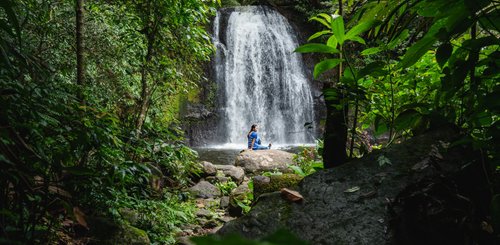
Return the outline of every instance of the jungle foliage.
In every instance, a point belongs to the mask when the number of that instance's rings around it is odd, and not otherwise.
[[[175,243],[172,236],[180,224],[189,221],[193,215],[192,208],[177,203],[185,197],[178,189],[198,170],[195,164],[196,153],[182,143],[182,133],[176,125],[179,94],[184,94],[202,80],[201,63],[207,61],[213,49],[205,29],[208,19],[214,12],[215,2],[191,0],[152,1],[148,0],[99,1],[3,0],[0,6],[0,243],[52,243],[61,239],[61,233],[73,236],[89,235],[88,216],[112,217],[116,222],[125,222],[120,211],[124,208],[134,210],[144,215],[135,226],[145,230],[154,243]],[[81,59],[82,74],[77,74],[77,54]],[[75,35],[77,20],[82,22],[80,35]]]

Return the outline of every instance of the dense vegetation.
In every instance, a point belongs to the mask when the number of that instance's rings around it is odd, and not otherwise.
[[[147,231],[151,240],[158,243],[173,243],[173,234],[181,223],[191,220],[193,207],[177,202],[184,197],[176,189],[187,181],[187,176],[197,172],[195,165],[196,153],[181,143],[182,135],[176,124],[181,96],[194,88],[202,80],[201,63],[207,61],[213,49],[205,29],[208,19],[214,12],[213,3],[194,0],[151,1],[146,0],[100,1],[67,1],[7,0],[0,4],[0,130],[1,137],[0,150],[0,242],[44,243],[58,241],[61,234],[84,234],[89,221],[86,216],[105,216],[120,221],[123,208],[140,212],[140,228]]]
[[[196,153],[182,143],[183,135],[177,124],[181,101],[203,81],[203,66],[214,50],[205,28],[219,1],[181,0],[121,0],[117,1],[1,0],[0,8],[0,243],[53,243],[87,236],[92,217],[105,217],[125,226],[124,216],[131,212],[140,213],[136,226],[146,231],[152,243],[174,244],[174,235],[181,224],[192,222],[194,206],[188,202],[182,188],[197,171]],[[297,48],[297,52],[322,54],[324,59],[315,66],[314,77],[325,82],[325,100],[329,111],[322,153],[327,167],[338,166],[353,157],[359,157],[377,147],[382,147],[443,125],[460,129],[462,140],[453,144],[470,144],[479,154],[476,164],[481,164],[490,186],[493,219],[500,217],[499,157],[500,137],[500,94],[499,73],[500,2],[493,0],[415,0],[317,1],[295,0],[296,9],[310,15],[322,30],[312,36],[309,43]],[[295,158],[300,167],[293,170],[303,176],[312,173],[321,165],[306,150]],[[257,1],[228,1],[221,1],[228,5],[250,4]],[[279,243],[272,237],[264,241]]]

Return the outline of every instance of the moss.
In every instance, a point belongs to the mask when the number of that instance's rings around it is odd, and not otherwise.
[[[273,175],[268,178],[270,178],[270,182],[265,184],[258,184],[254,183],[254,197],[256,198],[262,194],[281,190],[283,188],[289,188],[297,186],[297,184],[301,181],[303,177],[300,176],[295,174],[284,174],[280,175]]]

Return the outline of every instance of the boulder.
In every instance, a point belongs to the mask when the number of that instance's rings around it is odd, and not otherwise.
[[[238,184],[242,183],[243,180],[245,176],[245,172],[243,169],[243,168],[230,165],[214,165],[214,166],[217,170],[222,171],[224,175],[229,177]]]
[[[89,231],[92,238],[89,244],[101,244],[105,245],[110,244],[128,244],[143,245],[151,244],[149,237],[145,231],[130,225],[126,223],[122,224],[118,224],[110,219],[102,217],[88,217],[87,222],[88,220],[90,229]]]
[[[211,198],[221,196],[221,191],[217,187],[206,181],[202,180],[194,186],[189,189],[190,192],[197,197],[204,198]]]
[[[236,166],[241,166],[246,173],[258,174],[266,171],[270,171],[277,170],[281,172],[293,172],[287,167],[290,165],[296,165],[293,161],[293,154],[284,151],[276,150],[270,149],[272,150],[263,150],[253,151],[245,150],[240,153],[236,158],[235,163]]]
[[[474,227],[472,220],[480,218],[470,210],[471,205],[488,209],[488,202],[481,202],[477,196],[481,189],[489,190],[481,178],[474,178],[462,171],[464,165],[470,167],[472,153],[461,145],[449,149],[446,142],[451,142],[459,136],[456,132],[449,130],[441,130],[413,138],[400,144],[396,144],[382,151],[377,151],[333,169],[322,170],[304,178],[298,186],[297,191],[303,198],[302,202],[291,202],[284,199],[279,192],[275,192],[261,195],[248,214],[227,223],[217,233],[221,235],[236,233],[252,239],[263,238],[281,228],[285,228],[311,244],[443,244],[436,241],[444,241],[448,244],[464,244],[463,230],[466,226]],[[429,163],[426,168],[411,169],[423,161]],[[481,165],[477,164],[475,171],[481,174]],[[465,225],[454,220],[467,220]]]
[[[199,164],[201,164],[202,170],[202,174],[205,176],[215,176],[217,174],[217,170],[214,165],[214,164],[211,163],[206,161],[203,161]]]

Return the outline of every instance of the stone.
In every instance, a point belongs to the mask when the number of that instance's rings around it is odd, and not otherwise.
[[[222,198],[221,196],[220,203],[220,208],[224,209],[228,207],[229,205],[229,197],[227,196],[223,196]]]
[[[214,164],[211,163],[206,161],[203,161],[201,162],[203,174],[205,176],[215,176],[217,174],[217,170],[214,165]]]
[[[299,192],[291,190],[287,188],[282,188],[280,192],[283,199],[293,202],[299,202],[303,201],[304,198],[303,197]]]
[[[206,198],[211,198],[221,196],[221,191],[217,187],[210,183],[206,181],[202,180],[194,186],[192,186],[189,190],[191,193],[197,197]]]
[[[394,144],[386,149],[373,152],[360,159],[355,159],[350,162],[335,168],[318,171],[304,178],[297,187],[297,191],[303,196],[304,200],[300,203],[290,202],[282,198],[278,191],[261,195],[248,214],[226,223],[217,233],[223,236],[227,234],[236,233],[250,239],[259,239],[269,235],[280,229],[286,229],[301,239],[311,244],[325,245],[330,244],[416,244],[413,239],[430,239],[434,236],[441,236],[440,241],[455,241],[448,244],[460,244],[456,240],[462,226],[449,223],[429,227],[429,221],[425,221],[420,217],[428,210],[424,204],[433,205],[440,191],[457,191],[457,187],[481,186],[481,178],[472,183],[470,176],[458,171],[463,171],[461,167],[467,164],[473,156],[470,150],[464,150],[463,145],[441,150],[442,159],[434,159],[433,166],[417,171],[411,171],[412,167],[432,151],[432,145],[441,141],[452,142],[461,136],[453,131],[440,129],[424,135],[414,137],[400,144]],[[443,180],[443,176],[458,176],[465,176],[460,184],[454,184],[458,179],[449,181],[452,187],[441,187],[429,196],[417,193],[421,198],[415,201],[432,200],[423,204],[417,202],[410,205],[400,205],[396,200],[412,202],[416,186],[420,193],[432,186],[427,180]],[[447,214],[456,213],[455,207],[467,208],[471,205],[457,205],[452,203],[464,203],[453,193],[443,193],[439,200],[451,200],[438,207],[448,209]],[[433,235],[409,237],[412,225],[418,225],[419,232],[425,231]],[[377,160],[382,155],[386,156],[393,163],[380,166]],[[474,200],[474,191],[467,192],[463,188],[460,196],[464,195],[467,200]],[[360,187],[360,191],[349,193],[343,192],[354,186]],[[408,209],[403,215],[394,220],[394,212],[400,213]],[[438,244],[435,239],[434,243],[428,240],[417,244]],[[450,233],[447,229],[453,229],[455,235],[443,236]],[[405,224],[411,217],[414,223]],[[375,195],[364,195],[376,190]],[[469,213],[465,208],[459,213]],[[482,203],[477,198],[474,204]],[[479,163],[478,172],[482,171]]]
[[[212,218],[214,216],[212,212],[206,209],[202,209],[204,208],[197,210],[196,212],[196,216],[199,217]]]
[[[283,151],[270,149],[272,150],[265,150],[251,151],[247,150],[243,151],[237,156],[235,161],[235,165],[243,168],[246,173],[258,174],[267,171],[272,171],[277,170],[284,173],[293,172],[288,166],[291,165],[296,165],[293,161],[293,154]]]
[[[243,182],[245,176],[245,172],[243,169],[243,168],[230,165],[215,165],[215,168],[220,171],[222,171],[224,175],[229,177],[238,184],[242,183],[242,180]]]
[[[218,199],[210,198],[198,198],[195,200],[197,208],[205,208],[212,209],[217,208],[219,204],[219,200]]]

